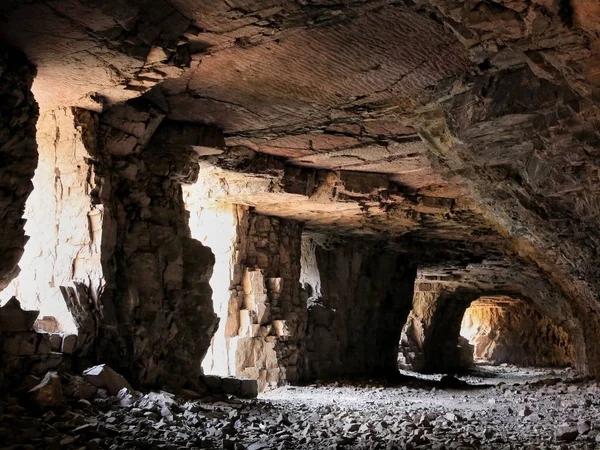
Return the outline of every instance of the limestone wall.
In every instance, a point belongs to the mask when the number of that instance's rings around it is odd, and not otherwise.
[[[397,373],[396,362],[398,343],[402,326],[411,307],[416,269],[401,256],[368,243],[347,241],[325,248],[316,246],[316,258],[321,284],[321,297],[311,302],[309,309],[306,344],[304,377],[308,379],[366,375],[383,376]]]
[[[25,230],[29,238],[20,264],[21,270],[19,276],[4,290],[3,297],[16,296],[24,307],[40,311],[40,317],[55,317],[61,330],[73,333],[78,331],[63,298],[60,287],[69,284],[74,280],[88,286],[91,298],[97,300],[103,284],[103,278],[100,255],[103,210],[102,205],[94,205],[90,195],[96,187],[91,161],[97,129],[97,119],[95,114],[83,110],[64,108],[42,113],[37,124],[37,138],[39,154],[39,163],[33,179],[34,191],[28,199],[24,216],[27,220]]]

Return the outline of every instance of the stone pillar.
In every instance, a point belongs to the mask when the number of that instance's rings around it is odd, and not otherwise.
[[[32,180],[38,159],[36,139],[36,124],[38,117],[38,106],[30,90],[35,74],[35,70],[22,53],[6,48],[0,42],[0,212],[0,281],[0,292],[19,272],[18,263],[23,253],[27,238],[24,231],[25,221],[23,217],[26,201],[33,188]]]
[[[213,133],[200,126],[163,121],[164,114],[141,102],[114,107],[101,118],[102,156],[99,161],[105,182],[98,194],[107,212],[104,224],[103,257],[107,284],[102,298],[103,318],[100,331],[99,356],[136,383],[148,386],[159,385],[177,387],[186,384],[194,385],[201,373],[201,363],[218,322],[213,309],[209,282],[214,262],[212,251],[190,236],[188,217],[182,195],[182,184],[195,183],[198,173],[198,156],[194,149],[196,145],[214,146]]]

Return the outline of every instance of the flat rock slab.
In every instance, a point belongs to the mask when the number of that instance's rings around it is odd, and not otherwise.
[[[117,395],[121,389],[126,388],[130,391],[133,391],[133,389],[126,379],[111,368],[104,364],[96,366],[86,369],[83,373],[83,378],[89,383],[99,388],[106,389],[110,395]]]

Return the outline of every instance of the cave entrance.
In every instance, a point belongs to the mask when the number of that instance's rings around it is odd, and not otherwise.
[[[472,349],[474,362],[478,365],[510,365],[522,367],[563,367],[571,365],[575,358],[573,345],[566,330],[547,317],[536,308],[521,299],[502,296],[495,297],[481,297],[470,304],[464,314],[461,325],[460,336]]]
[[[93,171],[89,163],[90,155],[85,143],[85,133],[94,127],[94,123],[86,119],[84,111],[68,108],[44,112],[38,117],[36,138],[38,146],[39,162],[32,181],[34,188],[26,203],[24,216],[26,234],[29,238],[19,263],[20,273],[0,294],[0,303],[5,305],[14,295],[24,309],[41,311],[34,326],[35,330],[54,333],[77,334],[77,328],[65,299],[84,296],[96,301],[103,284],[103,277],[100,256],[103,211],[101,205],[94,204],[90,195],[94,189]]]
[[[295,359],[297,355],[297,346],[290,335],[290,323],[295,319],[293,313],[303,300],[300,296],[300,243],[302,226],[296,222],[258,214],[247,207],[228,202],[229,198],[224,193],[222,179],[207,165],[201,165],[197,184],[183,187],[185,205],[190,214],[189,225],[191,236],[210,248],[215,256],[213,275],[210,280],[214,310],[219,318],[219,325],[212,338],[210,347],[202,362],[203,374],[224,377],[238,377],[256,380],[260,392],[296,380]]]
[[[223,376],[236,375],[235,342],[231,338],[237,335],[239,324],[236,315],[237,292],[235,288],[239,283],[239,275],[236,271],[237,259],[236,248],[239,220],[238,209],[235,205],[217,202],[212,199],[210,186],[206,182],[207,178],[201,176],[196,184],[183,187],[185,206],[189,213],[189,226],[192,237],[211,249],[215,258],[215,262],[212,275],[209,282],[212,290],[213,308],[219,319],[218,328],[213,335],[209,349],[202,362],[202,367],[205,374]]]
[[[434,283],[416,282],[413,307],[401,335],[398,361],[400,370],[423,374],[438,374],[481,375],[485,373],[485,377],[501,375],[500,365],[508,365],[512,367],[549,369],[570,366],[575,361],[575,348],[567,331],[529,302],[516,297],[491,293],[486,295],[475,289],[463,288],[448,290],[436,287]]]

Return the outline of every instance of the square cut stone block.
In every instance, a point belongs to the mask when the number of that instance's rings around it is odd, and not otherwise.
[[[216,392],[220,390],[221,388],[222,378],[214,375],[203,375],[202,379],[208,387],[209,391]]]
[[[255,379],[242,379],[241,382],[240,397],[247,398],[256,398],[258,394],[258,381]]]
[[[46,355],[51,352],[51,347],[50,334],[46,333],[39,333],[38,336],[38,344],[36,350],[36,354],[41,355]]]
[[[55,333],[51,333],[53,334],[49,334],[50,347],[52,352],[60,352],[62,349],[62,345],[63,337],[61,334]]]
[[[61,351],[65,354],[72,354],[74,351],[76,347],[77,341],[77,335],[71,334],[69,335],[64,335],[62,341],[62,346]]]
[[[6,332],[0,333],[0,348],[3,354],[4,353],[17,356],[30,356],[35,354],[39,337],[39,334],[33,331],[28,331],[26,332]]]
[[[242,337],[252,336],[253,335],[251,310],[244,309],[239,311],[239,319],[240,325],[238,334]]]
[[[223,392],[227,394],[239,396],[241,391],[242,381],[241,379],[233,377],[222,378],[221,388]]]

